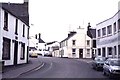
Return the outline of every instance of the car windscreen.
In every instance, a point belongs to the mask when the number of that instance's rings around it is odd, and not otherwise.
[[[105,60],[105,58],[95,58],[95,61],[104,62]]]
[[[120,66],[120,60],[113,60],[109,63],[113,66]]]

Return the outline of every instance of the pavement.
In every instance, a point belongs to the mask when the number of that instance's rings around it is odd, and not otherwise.
[[[2,74],[2,78],[18,78],[20,75],[25,74],[33,70],[37,70],[37,69],[42,67],[43,66],[43,62],[42,62],[37,58],[30,58],[30,60],[28,64],[25,64],[14,66],[5,67],[4,70],[4,72]]]
[[[94,60],[90,58],[83,58],[81,59],[76,59],[79,61],[83,61],[87,63],[90,63]]]

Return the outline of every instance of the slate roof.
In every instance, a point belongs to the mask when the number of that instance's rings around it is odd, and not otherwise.
[[[46,43],[46,45],[50,45],[58,41],[52,41],[54,42],[50,42]]]
[[[91,29],[91,28],[87,31],[87,35],[91,38],[96,38],[96,29]]]
[[[14,3],[2,3],[2,8],[6,11],[14,16],[19,19],[23,22],[28,26],[29,26],[29,19],[28,6],[28,2],[26,2],[22,4]]]
[[[40,38],[38,38],[38,42],[41,43],[46,43]]]
[[[77,32],[73,31],[75,32],[71,32],[67,35],[69,36],[60,42],[63,42],[69,39],[74,36]]]
[[[38,50],[34,47],[29,47],[29,51],[32,50]]]

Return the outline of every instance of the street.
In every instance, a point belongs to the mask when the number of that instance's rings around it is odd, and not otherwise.
[[[97,71],[92,69],[90,65],[91,64],[84,61],[77,59],[60,58],[46,57],[39,57],[38,59],[43,62],[44,62],[44,66],[43,67],[39,69],[39,68],[32,72],[25,74],[19,76],[19,78],[105,78],[107,77],[103,76],[102,71]]]

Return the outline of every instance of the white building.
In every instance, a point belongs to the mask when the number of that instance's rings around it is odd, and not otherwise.
[[[120,57],[120,11],[118,11],[114,16],[104,21],[97,24],[96,26],[97,40],[97,56],[108,57]]]
[[[30,38],[30,51],[28,52],[33,53],[34,52],[40,54],[44,56],[45,51],[46,53],[45,47],[45,43],[41,38],[41,34],[39,33],[40,34],[36,34],[34,38],[33,36],[31,37]]]
[[[47,51],[49,56],[58,57],[59,57],[59,49],[60,45],[59,42],[55,41],[51,42],[49,42],[45,44],[46,50]]]
[[[6,66],[11,65],[15,65],[25,63],[29,62],[28,61],[28,51],[29,45],[28,41],[29,35],[29,21],[28,6],[28,2],[26,2],[22,4],[8,3],[1,3],[2,6],[0,6],[0,60],[4,61],[4,65]]]
[[[67,38],[60,42],[60,53],[61,57],[76,58],[92,58],[92,37],[91,39],[92,33],[91,36],[87,34],[87,30],[84,29],[86,28],[80,28],[80,27],[76,30],[78,31],[72,31],[69,33]],[[89,33],[91,33],[90,31]]]

